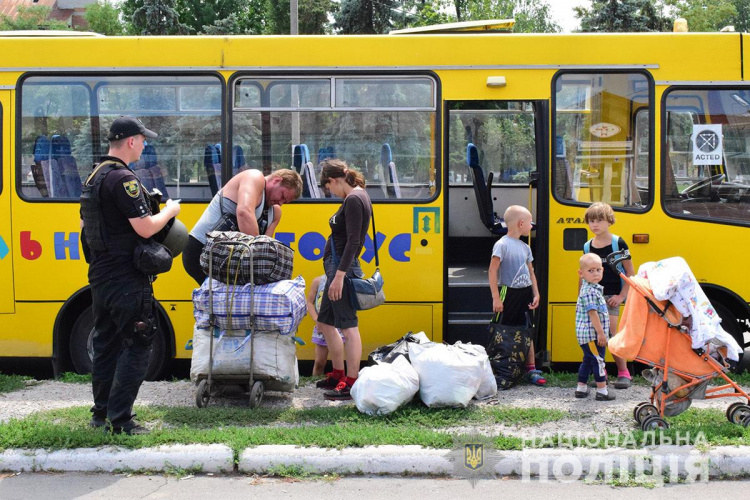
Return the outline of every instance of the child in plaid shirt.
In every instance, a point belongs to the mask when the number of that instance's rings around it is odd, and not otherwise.
[[[593,373],[596,384],[596,401],[610,401],[615,399],[614,395],[608,393],[606,381],[605,354],[609,329],[609,318],[607,305],[603,295],[603,287],[597,283],[601,281],[603,274],[603,267],[601,258],[593,253],[586,253],[579,260],[579,275],[582,281],[576,308],[576,333],[578,342],[584,353],[583,361],[579,369],[578,378],[578,384],[575,393],[576,398],[585,398],[589,394],[587,383],[589,375]]]

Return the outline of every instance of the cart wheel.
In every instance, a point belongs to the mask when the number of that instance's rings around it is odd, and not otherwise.
[[[202,408],[207,407],[210,399],[210,395],[206,379],[202,379],[199,383],[196,389],[195,400],[197,407]]]
[[[750,415],[750,408],[747,404],[739,403],[734,403],[726,410],[726,415],[729,421],[736,424],[742,424],[744,419]]]
[[[641,419],[639,415],[639,412],[642,407],[649,404],[651,404],[647,402],[642,402],[637,405],[636,406],[633,411],[633,417],[639,424],[641,423]]]
[[[641,424],[641,427],[643,431],[659,430],[664,429],[668,429],[669,427],[668,423],[664,419],[657,415],[647,417]]]
[[[656,406],[650,403],[646,403],[637,406],[634,412],[635,419],[638,423],[643,424],[648,417],[656,416],[660,416],[659,412]]]
[[[254,408],[259,407],[264,395],[264,384],[260,381],[256,381],[253,385],[250,394],[250,407]]]

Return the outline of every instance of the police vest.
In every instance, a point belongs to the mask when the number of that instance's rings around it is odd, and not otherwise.
[[[109,235],[106,229],[106,225],[101,207],[100,188],[107,174],[118,168],[119,163],[111,160],[107,160],[96,165],[93,171],[86,180],[82,187],[80,214],[84,224],[86,242],[91,250],[98,252],[106,252],[116,255],[133,255],[135,247],[140,238],[134,230],[129,234]]]

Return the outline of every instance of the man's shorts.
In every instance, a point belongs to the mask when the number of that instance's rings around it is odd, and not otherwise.
[[[620,307],[619,306],[615,307],[610,307],[608,303],[607,304],[608,314],[611,316],[619,316],[620,311]],[[614,295],[604,295],[605,303]],[[623,300],[622,304],[626,303]]]
[[[315,326],[312,333],[312,342],[317,345],[324,347],[328,347],[324,336],[317,328],[317,326]],[[341,337],[343,342],[347,342],[345,338],[341,331],[337,329],[337,331]]]

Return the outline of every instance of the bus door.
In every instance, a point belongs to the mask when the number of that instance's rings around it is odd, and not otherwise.
[[[14,296],[13,281],[11,222],[10,218],[11,208],[11,194],[13,190],[10,178],[11,164],[11,139],[10,126],[11,120],[10,113],[12,108],[11,103],[11,90],[0,90],[0,232],[0,276],[4,277],[0,282],[0,313],[14,313]]]
[[[486,342],[486,327],[492,315],[492,305],[487,272],[493,246],[505,231],[500,220],[508,206],[520,205],[529,209],[537,226],[531,237],[531,245],[535,255],[543,248],[535,243],[547,225],[539,223],[545,214],[537,204],[537,180],[539,172],[545,172],[548,105],[546,101],[519,100],[515,101],[453,101],[447,103],[447,122],[448,134],[444,185],[448,187],[446,191],[448,222],[446,261],[448,289],[445,302],[447,322],[445,338],[446,342],[465,341],[479,343]]]
[[[580,360],[580,349],[571,335],[574,328],[578,277],[576,273],[585,242],[593,236],[584,220],[584,212],[594,202],[604,202],[613,208],[616,222],[611,231],[620,237],[632,252],[635,268],[645,261],[662,259],[649,245],[665,228],[656,228],[653,215],[646,215],[653,202],[653,82],[649,74],[642,70],[559,71],[553,81],[552,130],[552,159],[549,216],[549,299],[548,346],[553,362],[575,362]]]

